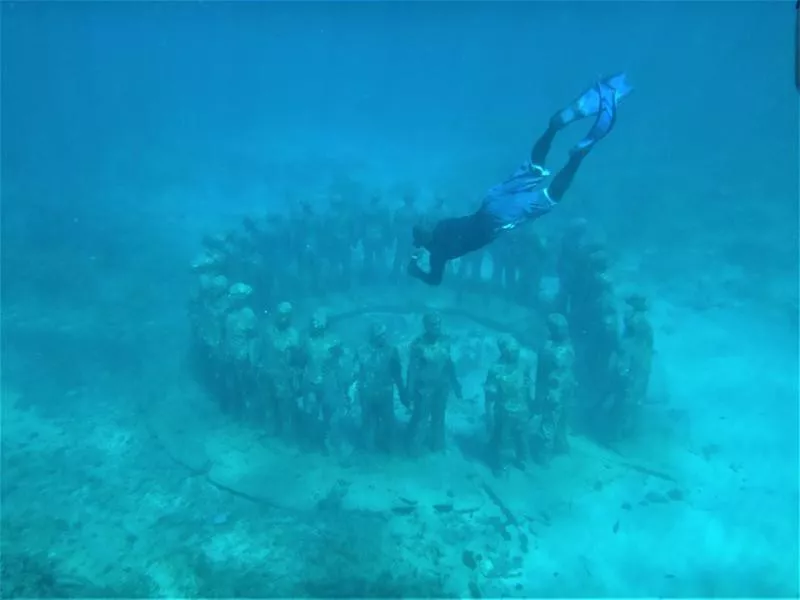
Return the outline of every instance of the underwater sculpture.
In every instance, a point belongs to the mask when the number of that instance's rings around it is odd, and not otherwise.
[[[297,204],[289,214],[246,216],[240,228],[203,238],[203,253],[190,263],[197,282],[189,307],[194,365],[213,399],[227,415],[291,444],[331,452],[331,436],[365,452],[401,453],[416,456],[446,449],[446,423],[452,410],[473,412],[479,420],[485,415],[473,399],[484,391],[490,430],[478,427],[474,435],[486,443],[486,459],[496,465],[523,464],[528,457],[544,464],[567,448],[571,431],[610,443],[636,434],[637,416],[645,403],[653,352],[653,334],[643,296],[618,297],[609,250],[585,220],[573,221],[558,240],[545,240],[531,227],[504,236],[502,251],[478,252],[457,266],[443,286],[416,296],[396,269],[405,257],[407,225],[419,212],[416,195],[406,190],[395,209],[384,194],[359,194],[375,215],[344,235],[326,236],[345,217],[356,221],[361,209],[334,190],[330,209]],[[470,374],[457,380],[454,361],[465,367],[460,339],[443,334],[440,315],[428,308],[431,293],[451,293],[452,304],[440,307],[502,333],[497,364],[471,362],[468,370],[487,369],[479,377],[485,388],[460,393]],[[357,326],[354,340],[351,327],[331,329],[329,324],[370,312],[376,297],[386,299],[400,314],[428,312],[409,354],[383,320],[371,327]],[[514,350],[539,354],[538,369],[521,384],[527,361]],[[514,427],[515,418],[525,412],[517,400],[530,397],[526,426]],[[558,283],[546,302],[539,296],[542,279]],[[536,265],[520,262],[522,248],[536,248]],[[547,248],[561,248],[554,265],[546,261]],[[319,308],[327,305],[334,300],[330,320]],[[524,443],[517,457],[517,438],[524,433]],[[308,319],[305,329],[293,324]]]

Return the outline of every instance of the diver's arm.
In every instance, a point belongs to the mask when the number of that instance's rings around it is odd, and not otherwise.
[[[409,275],[418,279],[431,286],[437,286],[441,284],[443,277],[444,270],[446,262],[441,256],[431,253],[430,258],[430,267],[429,271],[425,271],[418,265],[416,257],[412,257],[407,268]]]

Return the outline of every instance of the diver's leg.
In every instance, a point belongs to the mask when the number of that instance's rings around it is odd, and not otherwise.
[[[567,163],[554,177],[550,184],[546,189],[545,192],[550,200],[555,203],[559,203],[570,186],[586,154],[576,154],[572,155]]]
[[[556,174],[545,192],[552,202],[559,203],[570,186],[583,160],[596,143],[603,139],[614,127],[616,120],[616,98],[615,91],[608,87],[600,87],[600,107],[594,124],[587,136],[576,145],[570,152],[570,157],[566,165]]]
[[[589,132],[570,152],[570,156],[579,155],[586,155],[593,146],[611,132],[616,122],[616,93],[613,88],[601,86],[599,87],[600,99],[600,105],[595,122]]]
[[[586,90],[568,106],[551,117],[548,128],[533,145],[530,157],[533,164],[543,166],[554,139],[558,132],[571,123],[586,117],[597,115],[601,112],[604,98],[608,103],[609,97],[614,106],[633,91],[625,74],[621,73],[606,78]]]
[[[552,145],[554,139],[559,130],[563,127],[556,124],[552,120],[547,130],[537,139],[532,148],[530,156],[531,162],[535,165],[544,166],[546,158]]]

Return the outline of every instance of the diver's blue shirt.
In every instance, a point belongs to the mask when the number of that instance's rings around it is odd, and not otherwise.
[[[556,205],[547,194],[546,188],[541,187],[542,182],[551,174],[547,169],[528,160],[519,167],[508,179],[490,188],[487,192],[482,203],[481,211],[489,214],[493,219],[497,231],[511,229],[527,221],[532,221],[549,212]]]
[[[507,179],[488,190],[480,207],[475,213],[465,216],[440,220],[425,240],[415,240],[416,247],[423,245],[429,252],[429,271],[420,270],[415,257],[410,261],[408,268],[410,274],[430,285],[440,285],[447,262],[483,248],[489,244],[505,230],[512,229],[525,222],[533,220],[549,212],[555,204],[541,184],[550,173],[544,168],[527,160]]]

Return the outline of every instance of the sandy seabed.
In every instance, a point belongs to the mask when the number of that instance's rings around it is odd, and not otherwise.
[[[468,439],[480,426],[481,403],[474,400],[489,362],[495,359],[493,334],[519,323],[510,310],[499,324],[460,304],[446,316],[445,325],[456,340],[456,357],[468,400],[449,411],[449,452],[417,461],[376,457],[347,451],[330,458],[301,452],[224,418],[191,376],[185,360],[185,330],[171,313],[136,325],[80,311],[45,310],[34,302],[3,307],[4,347],[2,415],[2,527],[4,596],[24,595],[127,596],[519,596],[789,596],[798,594],[797,335],[774,314],[743,303],[690,307],[677,293],[638,283],[651,297],[658,354],[643,433],[637,440],[612,451],[575,436],[571,454],[557,459],[548,469],[513,470],[499,478],[491,474]],[[345,334],[366,318],[389,318],[397,342],[406,343],[419,327],[416,305],[403,314],[376,300],[374,310],[339,299],[326,300]]]

